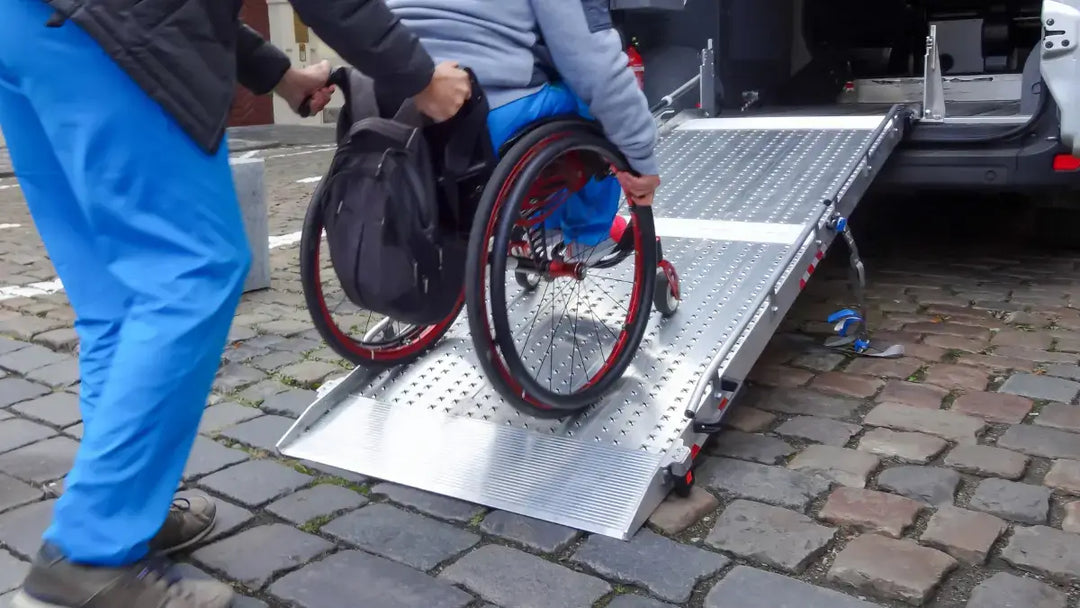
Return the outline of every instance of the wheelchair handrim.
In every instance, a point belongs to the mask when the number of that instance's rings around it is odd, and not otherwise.
[[[505,316],[490,315],[492,324],[487,327],[488,338],[493,347],[492,359],[499,369],[500,375],[517,395],[532,405],[545,409],[578,410],[590,401],[584,395],[596,386],[602,382],[614,382],[618,378],[608,378],[609,373],[617,364],[622,363],[633,337],[631,330],[639,321],[640,312],[645,308],[643,289],[645,272],[654,271],[645,268],[641,223],[639,209],[630,204],[633,215],[635,277],[628,307],[621,329],[610,354],[585,383],[568,394],[561,394],[544,388],[528,373],[516,347],[506,353],[497,336],[503,335],[512,340],[512,331]],[[507,246],[524,197],[511,195],[529,188],[520,177],[522,173],[539,173],[544,168],[529,169],[533,159],[558,141],[567,137],[567,133],[559,133],[542,140],[519,161],[500,190],[485,233],[484,242],[492,242],[491,251],[501,250]],[[486,283],[492,308],[506,309],[506,257],[494,256],[484,247],[481,267],[486,268],[490,261],[490,278]],[[598,147],[577,143],[558,153],[552,160],[572,150],[587,150],[599,153],[607,159],[608,152]],[[508,198],[512,198],[515,212],[502,214]],[[526,372],[521,379],[516,379],[510,368]],[[486,308],[483,312],[485,321],[488,317]]]

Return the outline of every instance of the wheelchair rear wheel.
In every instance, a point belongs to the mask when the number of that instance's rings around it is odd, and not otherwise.
[[[593,252],[555,241],[545,219],[592,178],[611,177],[610,166],[625,167],[625,160],[612,145],[586,121],[564,120],[541,125],[523,136],[503,155],[483,193],[470,240],[466,280],[466,299],[472,340],[483,369],[499,394],[524,413],[538,418],[560,418],[582,412],[612,390],[637,353],[649,319],[656,277],[657,249],[651,208],[629,205],[623,196],[605,250]]]
[[[300,265],[301,283],[307,307],[318,332],[331,349],[354,365],[373,368],[383,368],[412,362],[433,348],[454,323],[464,304],[463,294],[449,316],[438,324],[422,326],[404,323],[361,309],[350,301],[337,281],[324,235],[323,213],[317,196],[308,207],[303,226],[300,247]]]

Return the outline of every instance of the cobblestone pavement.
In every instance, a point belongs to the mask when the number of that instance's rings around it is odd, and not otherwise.
[[[753,388],[728,416],[728,427],[707,448],[691,498],[666,502],[632,541],[623,543],[306,463],[274,458],[272,445],[312,399],[318,384],[346,370],[312,332],[299,289],[295,245],[273,249],[274,287],[244,297],[185,477],[185,486],[209,492],[220,500],[221,521],[212,537],[184,557],[185,567],[232,582],[247,598],[240,606],[347,607],[574,607],[847,608],[881,606],[1080,608],[1080,308],[1080,254],[986,253],[975,245],[998,239],[984,235],[934,251],[894,244],[874,247],[868,296],[879,339],[904,343],[908,354],[900,360],[851,359],[819,347],[826,315],[848,301],[841,250],[812,282],[753,372]],[[81,435],[72,315],[62,291],[41,288],[22,298],[3,286],[45,284],[54,278],[16,187],[0,189],[0,225],[20,225],[0,229],[0,469],[0,607],[22,578]],[[296,232],[313,185],[296,181],[320,174],[329,154],[316,147],[266,150],[272,235]]]

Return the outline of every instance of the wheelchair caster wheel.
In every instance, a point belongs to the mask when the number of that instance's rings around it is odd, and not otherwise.
[[[521,286],[525,291],[530,292],[536,290],[539,285],[541,280],[539,275],[534,273],[516,272],[515,275],[515,279],[519,286]]]
[[[653,299],[655,308],[663,317],[670,317],[676,312],[679,306],[679,301],[675,296],[674,292],[667,276],[663,270],[658,270],[654,290],[654,295]]]

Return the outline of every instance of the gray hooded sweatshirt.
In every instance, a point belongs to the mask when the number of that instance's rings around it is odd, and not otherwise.
[[[547,82],[558,78],[583,100],[608,137],[623,153],[636,171],[648,175],[659,173],[655,152],[657,132],[645,98],[627,64],[628,60],[619,35],[612,24],[607,0],[385,0],[388,7],[421,39],[421,43],[436,61],[454,60],[474,71],[493,109],[536,92]]]

